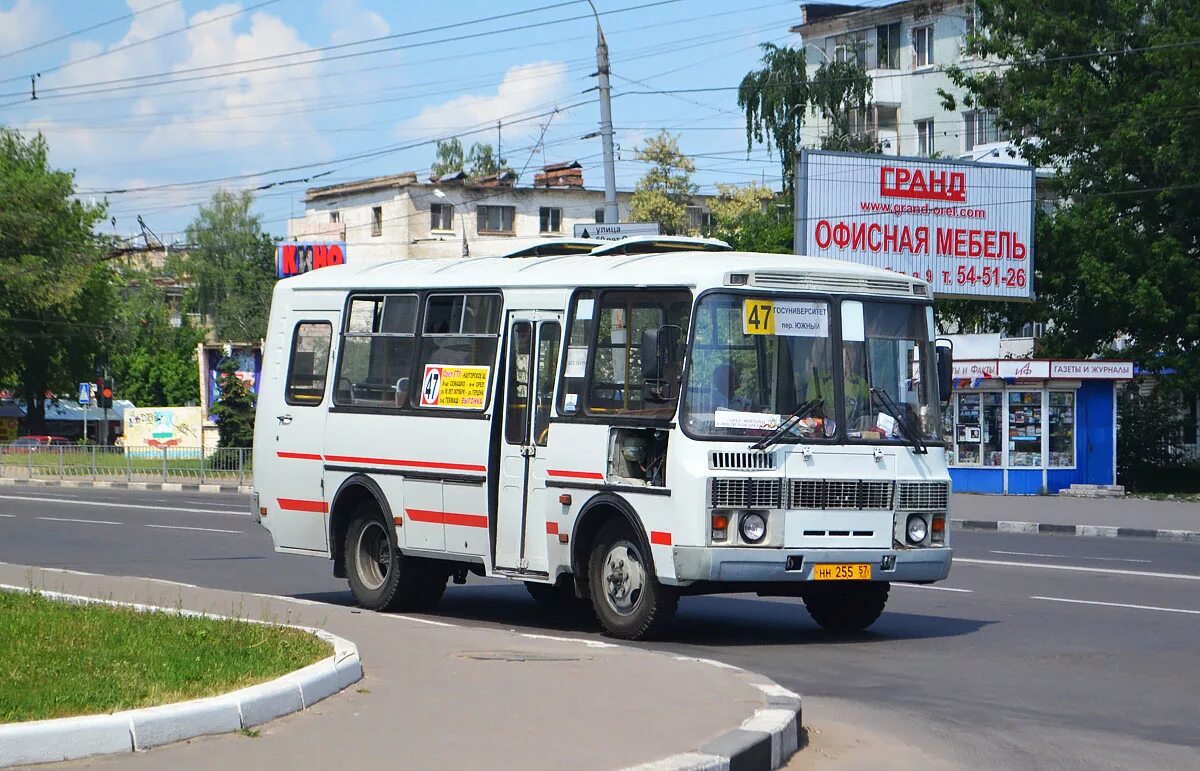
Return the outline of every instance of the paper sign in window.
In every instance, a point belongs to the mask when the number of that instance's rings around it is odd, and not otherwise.
[[[564,378],[581,378],[585,377],[588,349],[587,347],[568,347],[567,356],[564,372]]]

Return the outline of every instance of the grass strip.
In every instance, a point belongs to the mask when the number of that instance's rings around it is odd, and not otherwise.
[[[0,591],[0,723],[114,712],[216,695],[278,677],[332,655],[331,645],[302,630],[239,621],[194,617],[172,612],[146,612],[104,605],[81,605],[50,600],[38,594]]]

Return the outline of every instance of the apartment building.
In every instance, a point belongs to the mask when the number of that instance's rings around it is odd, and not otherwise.
[[[356,264],[381,262],[395,259],[498,255],[542,238],[572,237],[575,224],[604,222],[604,191],[584,188],[582,169],[578,163],[550,164],[535,176],[533,186],[520,187],[508,176],[469,180],[462,174],[420,182],[415,171],[308,189],[304,198],[306,213],[288,222],[287,239],[294,241],[344,241],[347,260]],[[697,196],[688,214],[699,229],[708,219],[707,196]],[[618,191],[619,221],[627,221],[632,192]]]
[[[906,0],[882,6],[863,6],[808,2],[801,6],[802,22],[789,30],[800,35],[805,46],[810,77],[826,61],[858,60],[873,81],[873,104],[866,115],[857,116],[857,129],[877,137],[885,155],[964,157],[980,160],[989,156],[997,157],[1008,139],[997,129],[992,112],[964,109],[951,112],[943,109],[939,88],[955,94],[961,93],[944,73],[944,66],[980,67],[986,64],[964,53],[964,39],[974,30],[975,10],[972,0]],[[802,145],[816,148],[829,124],[819,116],[810,116],[802,132]]]

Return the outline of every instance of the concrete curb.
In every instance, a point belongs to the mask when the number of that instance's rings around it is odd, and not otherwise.
[[[0,486],[61,487],[61,488],[108,489],[172,492],[227,493],[249,494],[253,493],[253,485],[246,485],[211,483],[182,483],[174,482],[156,483],[148,482],[104,480],[77,480],[0,478]]]
[[[739,726],[711,740],[693,752],[682,753],[630,768],[625,771],[773,771],[782,767],[800,749],[800,731],[802,727],[802,698],[767,677],[714,660],[674,655],[675,660],[696,662],[731,670],[740,678],[764,694],[765,704]]]
[[[1200,531],[1160,529],[1091,525],[1070,525],[1016,521],[993,521],[953,519],[951,524],[955,529],[966,530],[981,530],[1007,533],[1073,535],[1077,536],[1139,538],[1163,540],[1200,542]]]
[[[335,653],[325,659],[274,680],[218,696],[116,713],[0,725],[0,767],[71,760],[96,755],[139,751],[204,735],[226,733],[256,726],[279,717],[306,709],[361,679],[363,673],[357,647],[348,640],[312,627],[292,626],[309,632],[332,645]],[[120,602],[40,590],[47,598],[83,604],[101,604],[132,608],[146,612],[166,612],[213,618],[229,618],[212,614]],[[30,592],[30,587],[0,585],[0,589]],[[251,619],[241,619],[249,623],[269,623]]]

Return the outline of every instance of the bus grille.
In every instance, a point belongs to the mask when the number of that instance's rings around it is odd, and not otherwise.
[[[776,454],[760,452],[726,451],[712,451],[710,455],[710,468],[714,470],[742,470],[746,471],[763,470],[772,470],[777,467]]]
[[[843,480],[791,479],[789,483],[788,508],[859,510],[857,509],[888,510],[892,509],[893,483],[887,480]]]
[[[934,481],[930,482],[899,482],[898,508],[904,510],[946,510],[948,506],[949,483],[944,481]]]
[[[712,478],[710,485],[710,508],[781,508],[782,479],[775,479]]]

